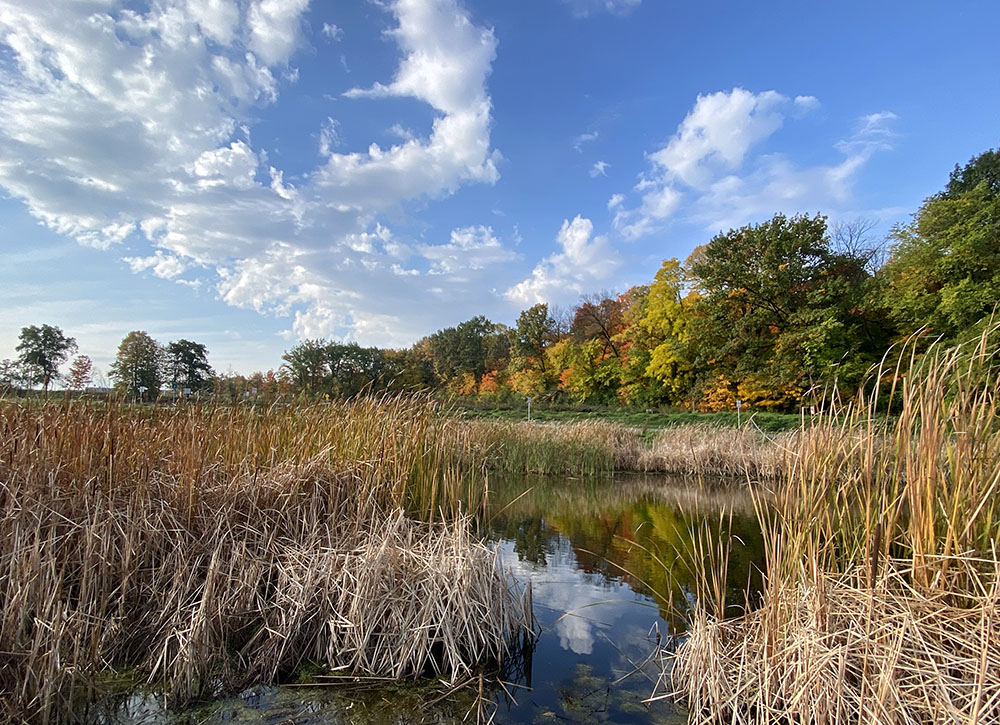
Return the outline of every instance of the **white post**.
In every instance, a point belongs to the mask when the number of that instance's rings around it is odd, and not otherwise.
[[[736,406],[738,421],[738,428],[741,427],[741,414],[742,400],[738,399],[736,401]]]
[[[531,400],[532,400],[530,396],[527,396],[527,419],[530,423],[531,417]]]

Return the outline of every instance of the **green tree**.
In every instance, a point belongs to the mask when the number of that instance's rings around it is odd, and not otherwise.
[[[465,374],[471,374],[478,380],[489,368],[489,362],[496,348],[495,337],[498,333],[496,325],[483,316],[477,316],[454,327],[442,329],[427,338],[429,351],[436,374],[444,383],[460,377]]]
[[[31,326],[22,328],[19,337],[19,343],[15,349],[20,353],[19,360],[28,375],[31,383],[40,382],[47,395],[51,382],[59,378],[59,368],[77,348],[75,339],[65,335],[59,327],[44,324],[40,326]]]
[[[824,216],[776,216],[763,224],[746,226],[713,237],[691,269],[701,295],[693,334],[699,341],[699,361],[733,385],[752,378],[756,397],[763,402],[770,397],[784,402],[816,385],[837,380],[847,388],[861,379],[873,361],[884,351],[890,329],[870,299],[870,278],[861,259],[832,250]]]
[[[329,372],[329,378],[326,386],[329,393],[342,397],[351,397],[366,392],[382,390],[388,386],[397,369],[379,348],[363,348],[356,343],[339,343],[331,342],[326,345],[327,368]]]
[[[144,331],[131,331],[120,343],[115,360],[110,367],[110,374],[116,381],[118,389],[122,391],[135,400],[155,401],[164,382],[164,349]]]
[[[533,364],[538,366],[542,374],[546,373],[544,350],[552,340],[556,324],[549,312],[547,304],[539,303],[520,313],[515,326],[510,332],[510,348],[512,353],[520,357],[529,359]]]
[[[184,339],[169,343],[165,351],[165,369],[167,381],[176,389],[188,388],[193,392],[201,392],[211,390],[213,386],[214,372],[207,359],[208,352],[205,345]]]
[[[962,169],[956,168],[943,192],[926,199],[911,223],[896,228],[892,233],[893,243],[890,259],[886,267],[885,302],[904,335],[926,326],[934,334],[953,338],[974,325],[992,312],[1000,300],[1000,152],[988,151],[973,159]]]
[[[301,393],[320,393],[328,374],[328,366],[325,341],[320,339],[314,340],[305,340],[284,353],[282,357],[283,361],[280,371],[285,378],[290,382],[295,390]]]

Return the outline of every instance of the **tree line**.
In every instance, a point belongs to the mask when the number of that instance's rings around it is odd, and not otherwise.
[[[522,312],[512,326],[478,316],[423,338],[407,350],[389,350],[321,339],[305,340],[285,352],[280,368],[247,376],[216,374],[208,364],[205,346],[184,339],[161,346],[141,330],[130,333],[122,342],[110,371],[118,389],[135,398],[154,399],[163,387],[226,399],[353,396],[369,391],[434,391],[471,400],[502,403],[529,397],[569,403],[732,409],[737,400],[757,409],[794,410],[831,385],[849,395],[892,345],[918,331],[927,338],[953,340],[975,332],[1000,301],[1000,151],[990,150],[955,168],[942,191],[926,199],[908,223],[896,226],[885,240],[872,236],[873,223],[863,220],[829,226],[824,215],[781,216],[716,235],[684,260],[666,259],[651,281],[618,294],[587,295],[570,311],[537,304]],[[0,383],[49,386],[61,378],[69,388],[78,388],[91,369],[84,355],[75,359],[66,377],[58,371],[75,350],[75,342],[58,329],[45,325],[21,330],[18,360],[0,362]]]

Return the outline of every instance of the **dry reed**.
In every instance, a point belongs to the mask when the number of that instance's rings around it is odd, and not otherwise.
[[[439,500],[440,487],[458,481],[431,429],[434,417],[427,405],[390,398],[296,409],[120,409],[71,404],[30,407],[0,403],[0,720],[71,721],[98,695],[98,678],[108,671],[133,669],[169,692],[178,703],[258,681],[275,681],[307,661],[394,677],[439,674],[453,678],[491,660],[501,660],[528,619],[510,578],[499,569],[494,553],[470,537],[461,517],[448,524],[415,523],[399,507]]]
[[[1000,427],[998,423],[997,328],[990,328],[979,341],[947,350],[933,346],[922,358],[912,354],[895,369],[880,369],[856,401],[832,411],[837,420],[821,419],[799,439],[792,465],[770,504],[757,503],[767,546],[767,573],[761,602],[740,618],[720,621],[712,610],[711,572],[703,572],[703,606],[693,621],[689,638],[666,663],[675,696],[690,707],[692,723],[1000,723],[1000,559],[997,552],[997,516],[1000,511]],[[892,419],[879,412],[878,405],[887,399],[894,401]]]
[[[529,474],[586,476],[603,475],[618,471],[730,477],[732,482],[773,478],[785,470],[789,453],[794,449],[798,433],[766,434],[750,426],[738,429],[693,425],[680,426],[662,430],[648,443],[642,431],[603,421],[590,421],[568,424],[544,424],[472,421],[449,421],[445,426],[445,434],[460,459],[477,462],[490,470]]]

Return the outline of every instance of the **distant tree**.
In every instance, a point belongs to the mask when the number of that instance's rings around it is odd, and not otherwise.
[[[494,345],[491,340],[496,334],[496,325],[481,315],[461,323],[455,327],[442,329],[427,338],[429,351],[435,372],[442,381],[447,382],[465,375],[469,375],[478,380],[487,370],[487,360]]]
[[[87,387],[91,382],[93,375],[93,364],[91,358],[86,355],[79,355],[73,361],[70,367],[68,378],[68,386],[71,390],[80,391]]]
[[[213,386],[214,372],[207,359],[208,352],[205,345],[184,339],[169,343],[165,351],[165,369],[167,381],[176,389],[188,388],[193,392],[199,392],[211,390]]]
[[[320,393],[328,374],[328,360],[325,340],[316,339],[303,341],[286,352],[282,357],[284,361],[281,367],[281,372],[291,383],[296,391],[306,393]]]
[[[47,394],[51,381],[58,379],[60,367],[77,348],[75,339],[66,336],[60,328],[44,324],[40,326],[31,326],[22,328],[16,349],[20,354],[19,359],[30,378],[31,383],[40,382]]]
[[[615,343],[616,336],[622,332],[624,325],[624,316],[627,300],[620,296],[614,296],[608,293],[585,295],[580,306],[576,309],[570,330],[575,341],[581,343],[594,338],[600,340],[603,353],[619,357],[619,350]]]
[[[904,335],[926,326],[934,334],[953,338],[991,313],[1000,302],[1000,152],[988,151],[972,159],[962,170],[956,167],[944,191],[925,200],[911,223],[897,227],[892,234],[893,245],[886,269],[887,283],[884,300]]]
[[[712,239],[690,269],[701,293],[693,336],[697,339],[702,363],[733,385],[752,378],[754,395],[761,405],[792,406],[796,397],[813,386],[837,379],[846,387],[859,380],[885,348],[889,330],[869,301],[869,276],[859,259],[832,249],[824,216],[776,216],[767,222],[729,231]]]
[[[675,258],[664,261],[650,286],[642,316],[637,325],[645,333],[644,340],[650,351],[645,374],[663,385],[672,402],[678,402],[692,395],[696,381],[694,366],[695,354],[692,330],[694,318],[694,310],[700,298],[696,292],[684,293],[685,275],[681,265]]]
[[[549,313],[547,304],[539,303],[521,312],[514,327],[510,333],[510,345],[512,353],[523,358],[528,358],[540,367],[540,372],[544,375],[546,371],[544,350],[553,339],[556,323]]]
[[[117,383],[117,387],[135,400],[153,401],[157,398],[164,381],[163,369],[164,352],[162,347],[144,331],[131,331],[120,343],[115,360],[110,367],[110,373]]]
[[[24,369],[22,364],[19,360],[3,359],[0,363],[0,394],[15,391],[25,385],[26,386]]]
[[[363,348],[356,343],[343,343],[329,342],[325,348],[329,377],[325,386],[330,393],[342,397],[350,397],[366,392],[382,390],[387,386],[395,370],[382,350],[375,348]]]
[[[833,251],[853,259],[871,275],[876,275],[883,269],[888,257],[888,240],[874,236],[873,231],[877,225],[876,220],[860,217],[852,220],[838,222],[832,226],[830,236]]]

